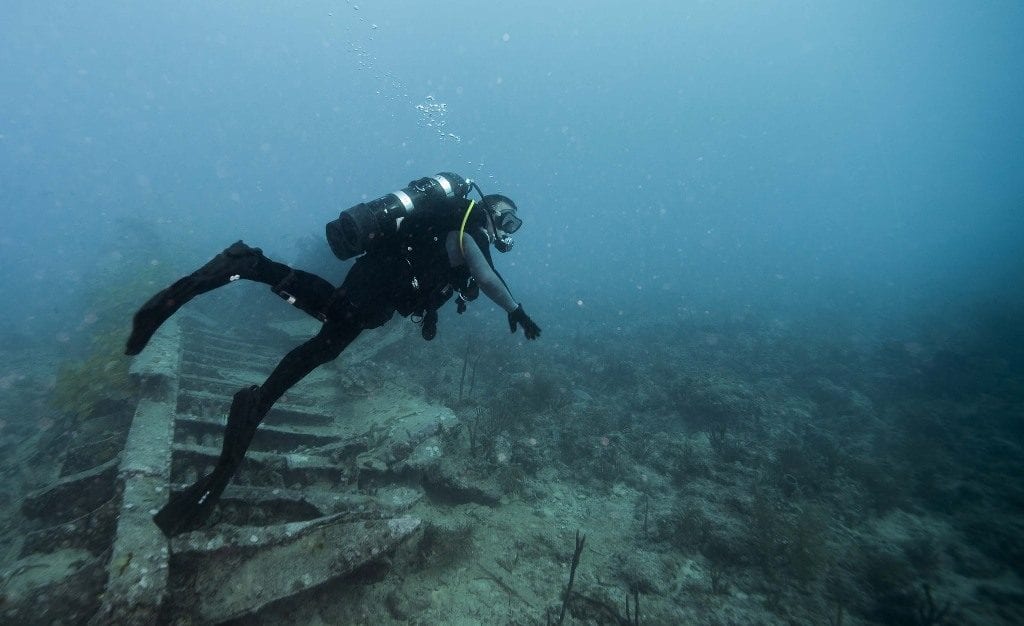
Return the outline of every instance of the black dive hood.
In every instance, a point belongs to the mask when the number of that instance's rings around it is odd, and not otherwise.
[[[327,240],[334,254],[341,260],[346,260],[372,249],[374,243],[397,231],[399,220],[434,200],[466,197],[475,184],[471,181],[451,172],[441,172],[434,176],[426,177],[410,182],[407,187],[368,202],[358,204],[341,212],[339,218],[327,224],[326,229]]]

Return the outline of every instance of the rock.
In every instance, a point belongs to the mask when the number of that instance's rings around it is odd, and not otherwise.
[[[174,607],[175,616],[204,623],[228,620],[256,611],[270,603],[354,572],[390,552],[419,528],[420,519],[409,517],[348,522],[343,514],[307,521],[272,526],[220,528],[215,532],[193,532],[174,538],[172,547],[179,570],[176,575],[193,586],[192,592],[181,597],[192,597],[193,603]]]

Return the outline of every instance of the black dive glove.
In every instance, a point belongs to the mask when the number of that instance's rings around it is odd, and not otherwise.
[[[523,329],[524,334],[529,341],[538,338],[541,333],[541,329],[525,312],[520,303],[515,310],[508,314],[508,319],[510,330],[514,335],[517,329],[517,325],[521,325]]]

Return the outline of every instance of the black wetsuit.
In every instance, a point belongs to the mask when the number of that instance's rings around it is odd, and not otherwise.
[[[364,330],[381,326],[396,314],[429,316],[458,290],[469,291],[473,284],[465,263],[452,268],[445,242],[451,232],[458,230],[469,200],[456,199],[437,202],[434,206],[416,212],[403,220],[397,232],[356,260],[340,287],[336,288],[322,277],[267,259],[260,250],[238,241],[203,267],[153,297],[137,312],[126,352],[133,355],[141,351],[160,324],[191,298],[241,278],[267,284],[281,297],[324,323],[316,335],[289,352],[278,364],[262,386],[251,386],[236,393],[232,403],[220,457],[214,471],[171,499],[154,519],[168,537],[201,526],[243,459],[258,426],[276,401],[288,390],[317,367],[336,358]],[[472,212],[464,234],[478,246],[493,270],[482,210]]]

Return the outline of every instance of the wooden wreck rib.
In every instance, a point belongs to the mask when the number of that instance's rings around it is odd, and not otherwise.
[[[419,528],[420,521],[412,517],[399,517],[362,521],[350,521],[344,513],[306,521],[263,527],[232,527],[216,532],[193,532],[172,540],[175,569],[184,579],[192,581],[193,590],[175,594],[178,599],[190,598],[189,606],[170,606],[171,613],[195,613],[205,621],[221,621],[245,615],[270,603],[295,594],[337,577],[345,575],[388,551]]]
[[[411,415],[408,406],[388,408],[386,400],[360,409],[358,420],[316,394],[316,385],[303,385],[289,392],[267,417],[254,439],[249,456],[221,499],[215,526],[167,540],[150,518],[166,502],[169,490],[182,488],[212,468],[220,452],[221,432],[231,396],[240,386],[262,380],[280,355],[212,332],[186,317],[180,324],[171,319],[132,366],[131,373],[140,382],[141,397],[119,453],[96,456],[93,466],[82,454],[69,454],[64,463],[75,471],[25,499],[22,510],[37,526],[22,548],[23,559],[42,558],[55,546],[89,552],[86,565],[45,586],[46,598],[67,597],[101,599],[68,601],[40,608],[39,603],[9,603],[4,617],[35,622],[95,623],[216,622],[237,617],[348,574],[389,552],[418,529],[420,521],[405,514],[423,493],[421,488],[380,479],[381,459],[392,459],[390,433],[401,432],[402,446],[414,448],[435,433],[442,422],[453,417],[446,408],[421,404]],[[371,467],[375,486],[373,496],[358,492],[359,473]],[[347,356],[348,363],[374,354],[366,347]]]

